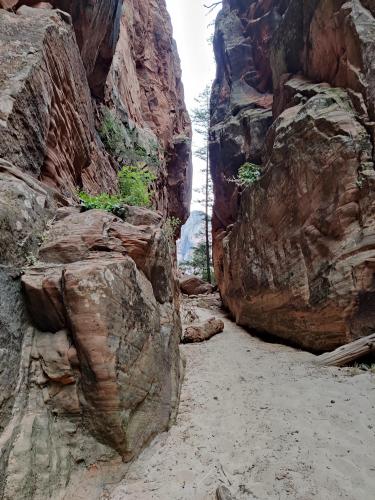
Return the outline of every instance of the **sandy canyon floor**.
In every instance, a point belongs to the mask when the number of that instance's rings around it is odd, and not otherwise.
[[[180,346],[186,358],[186,375],[182,390],[180,410],[176,425],[168,432],[157,437],[135,462],[112,477],[109,471],[97,485],[97,498],[115,500],[206,500],[215,498],[215,490],[221,484],[226,485],[236,499],[282,500],[287,499],[308,500],[312,499],[327,500],[345,499],[356,500],[375,500],[375,374],[350,368],[317,368],[312,362],[315,356],[282,345],[267,343],[252,336],[229,320],[218,310],[209,310],[197,307],[200,318],[223,317],[225,324],[224,332],[205,343]],[[83,498],[87,495],[83,492],[75,498]]]

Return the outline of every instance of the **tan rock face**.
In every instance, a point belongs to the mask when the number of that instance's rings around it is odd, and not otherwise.
[[[360,336],[368,335],[375,328],[373,267],[375,259],[374,140],[372,120],[374,100],[371,89],[373,68],[374,38],[375,21],[371,12],[359,2],[316,1],[303,5],[299,2],[259,2],[252,2],[248,10],[228,1],[218,19],[216,42],[216,53],[226,54],[232,82],[224,77],[222,58],[218,57],[219,77],[216,81],[213,94],[211,162],[216,194],[214,213],[214,256],[216,273],[223,298],[238,323],[285,338],[308,349],[329,350]],[[238,78],[243,79],[244,68],[252,68],[251,92],[274,93],[273,114],[269,108],[266,122],[261,108],[249,96],[243,100],[237,114],[233,115],[233,103],[237,98]],[[228,175],[236,175],[239,166],[246,161],[258,164],[262,172],[262,178],[240,194],[225,180]],[[267,36],[263,38],[257,28],[259,20],[252,21],[254,13],[266,8]],[[254,62],[254,53],[266,40],[268,49],[261,66]],[[272,70],[273,82],[260,89],[259,82],[269,82],[267,63]],[[244,121],[243,115],[250,111],[253,120]],[[229,28],[231,24],[238,27],[234,38]],[[221,116],[216,113],[225,105],[227,110]],[[215,108],[218,95],[225,99]],[[283,11],[287,3],[289,7],[282,18]],[[290,73],[304,73],[296,77]]]

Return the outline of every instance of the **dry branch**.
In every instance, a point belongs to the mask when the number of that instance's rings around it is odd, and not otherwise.
[[[234,500],[234,498],[231,494],[229,490],[225,486],[221,486],[217,488],[216,493],[216,499],[219,500]]]
[[[375,352],[375,333],[359,339],[351,343],[345,345],[329,353],[326,353],[317,357],[315,363],[321,366],[344,366],[370,353]]]

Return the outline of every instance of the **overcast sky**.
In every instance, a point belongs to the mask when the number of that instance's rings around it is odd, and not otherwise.
[[[169,12],[172,19],[175,40],[176,40],[181,61],[182,69],[182,75],[185,91],[185,99],[189,111],[196,106],[195,99],[204,88],[209,83],[214,79],[215,73],[215,66],[212,46],[209,39],[213,32],[213,25],[209,26],[214,19],[216,13],[207,17],[207,10],[203,6],[206,0],[166,0]],[[194,158],[193,188],[202,187],[204,179],[200,171],[201,167],[201,163],[199,159]],[[200,196],[193,191],[193,197],[192,210],[201,208],[197,202]],[[194,142],[197,146],[198,137],[194,136]]]

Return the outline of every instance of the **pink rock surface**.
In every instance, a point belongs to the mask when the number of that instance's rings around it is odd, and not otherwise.
[[[213,91],[212,118],[211,166],[216,197],[213,217],[215,273],[223,300],[239,324],[279,336],[307,349],[329,350],[371,332],[375,329],[373,278],[375,251],[373,124],[375,95],[373,91],[375,21],[368,2],[340,2],[316,0],[306,3],[284,2],[259,0],[248,7],[235,1],[226,1],[218,19],[215,42],[218,72]],[[262,174],[261,179],[245,189],[227,181],[245,161],[257,164]],[[273,102],[273,109],[262,104],[269,96]]]

